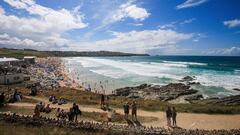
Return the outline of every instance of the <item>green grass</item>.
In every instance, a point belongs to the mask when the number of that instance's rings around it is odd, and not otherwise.
[[[197,113],[216,114],[240,114],[240,106],[231,106],[217,105],[205,104],[207,105],[201,104],[172,104],[158,100],[152,100],[136,99],[139,108],[143,110],[154,111],[164,111],[166,108],[166,106],[175,106],[178,112]],[[57,91],[48,90],[41,94],[38,95],[44,97],[49,97],[50,95],[54,95],[59,98],[60,97],[66,98],[67,99],[72,102],[76,102],[77,104],[84,105],[99,106],[100,102],[100,95],[95,93],[78,90],[73,89],[65,87],[61,88]],[[122,108],[122,105],[127,101],[131,102],[134,100],[129,98],[123,97],[110,96],[110,106],[113,107],[118,108]],[[27,94],[31,91],[24,87],[24,84],[18,84],[16,85],[9,86],[12,88],[17,87],[22,90],[21,91],[23,94]],[[6,86],[2,85],[0,85],[0,91],[6,90]]]
[[[79,119],[83,120],[87,120],[94,121],[103,122],[107,121],[107,113],[91,112],[82,112],[82,116],[79,117]],[[9,112],[18,114],[29,115],[33,115],[34,110],[31,108],[16,107],[10,106],[0,107],[0,112]],[[139,116],[138,119],[140,123],[147,122],[157,121],[159,119],[155,117],[147,117]],[[125,119],[124,121],[124,116],[119,114],[116,114],[112,122],[119,123],[126,123]],[[48,114],[45,113],[41,113],[41,116],[47,117],[56,118],[55,113],[56,115],[56,110],[54,109],[53,111]]]
[[[45,54],[47,53],[34,51],[26,50],[28,51],[11,49],[0,48],[0,57],[10,57],[19,58],[23,58],[25,56],[33,56],[42,57],[46,57],[49,55]]]

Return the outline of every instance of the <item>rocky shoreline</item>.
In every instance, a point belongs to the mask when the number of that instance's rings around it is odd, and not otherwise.
[[[181,83],[171,83],[167,85],[163,86],[156,85],[144,84],[138,86],[132,87],[126,87],[117,89],[113,91],[113,95],[116,96],[122,96],[130,98],[136,98],[149,99],[165,101],[169,101],[177,99],[179,97],[184,96],[184,100],[188,102],[189,103],[205,104],[226,105],[240,105],[240,95],[237,95],[220,98],[218,97],[213,97],[204,99],[203,95],[199,93],[198,94],[198,90],[193,89],[192,90],[191,85],[197,85],[201,84],[199,82],[195,82],[196,77],[187,76],[178,81]]]
[[[117,89],[113,92],[115,96],[125,96],[131,98],[135,98],[152,99],[158,99],[162,101],[167,101],[178,98],[179,96],[186,95],[191,95],[196,93],[199,91],[189,88],[191,87],[182,83],[171,83],[169,84],[164,86],[154,85],[144,84],[134,87],[128,87]]]

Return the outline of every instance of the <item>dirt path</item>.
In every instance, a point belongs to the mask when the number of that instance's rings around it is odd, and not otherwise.
[[[211,115],[205,114],[185,113],[178,113],[177,120],[177,125],[180,127],[188,129],[197,129],[195,128],[202,129],[239,129],[240,127],[240,115]],[[138,110],[138,114],[141,116],[151,117],[150,116],[158,118],[158,120],[151,122],[146,123],[142,123],[143,125],[148,126],[152,126],[165,127],[166,123],[165,112],[159,111],[153,112],[141,110]],[[105,113],[102,109],[91,106],[80,106],[80,110],[87,112],[98,112]],[[19,103],[9,104],[11,106],[34,108],[35,104],[31,103],[25,103],[17,102]],[[72,103],[68,103],[60,106],[55,104],[51,104],[51,107],[57,108],[68,109],[72,106]],[[26,98],[29,98],[45,102],[45,104],[49,103],[47,99],[46,98],[34,97],[30,97],[26,96]],[[122,114],[124,112],[120,109],[116,109],[115,107],[116,112]]]

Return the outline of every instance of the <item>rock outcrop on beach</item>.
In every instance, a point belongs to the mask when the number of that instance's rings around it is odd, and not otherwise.
[[[199,94],[194,94],[189,96],[188,96],[184,98],[185,100],[190,102],[191,103],[195,101],[197,101],[203,99],[203,95]]]
[[[144,84],[134,87],[128,87],[117,89],[114,91],[114,95],[119,96],[124,96],[132,98],[136,98],[153,99],[159,99],[163,101],[167,101],[170,100],[175,99],[180,96],[185,95],[189,95],[197,93],[199,91],[190,88],[190,86],[188,86],[182,83],[171,83],[169,84],[164,86],[154,85]]]
[[[240,91],[240,88],[235,88],[232,90],[239,91]]]
[[[230,96],[221,98],[215,97],[217,98],[210,98],[202,100],[196,101],[196,103],[207,104],[223,105],[240,105],[240,95],[236,95],[234,96]]]
[[[196,80],[196,77],[194,76],[190,77],[192,76],[186,76],[184,77],[180,80],[178,81],[183,82],[184,82],[188,85],[198,85],[201,83],[199,82],[194,81]]]

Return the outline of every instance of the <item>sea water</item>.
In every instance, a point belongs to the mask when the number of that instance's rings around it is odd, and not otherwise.
[[[159,85],[165,85],[171,83],[177,83],[181,79],[186,76],[193,76],[197,77],[195,81],[200,83],[202,85],[194,85],[191,87],[200,91],[198,92],[202,94],[206,97],[218,96],[219,97],[240,94],[240,92],[232,89],[236,88],[240,88],[240,57],[210,56],[133,56],[131,57],[75,57],[63,58],[66,68],[69,73],[78,83],[82,84],[85,88],[91,87],[92,91],[93,90],[103,91],[110,94],[113,89],[129,86],[136,86],[145,83]]]

